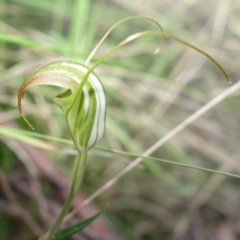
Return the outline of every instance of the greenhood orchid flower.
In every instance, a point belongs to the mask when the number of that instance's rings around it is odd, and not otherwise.
[[[88,77],[86,82],[83,87],[80,84],[84,76],[89,70],[86,66],[74,61],[55,61],[35,71],[23,84],[19,90],[18,98],[19,102],[18,104],[21,115],[33,130],[32,126],[24,116],[22,112],[21,101],[24,95],[25,90],[30,87],[36,85],[52,85],[60,87],[67,88],[68,90],[54,98],[53,100],[62,110],[66,116],[73,140],[77,148],[81,152],[85,152],[102,139],[104,135],[105,126],[106,102],[104,89],[100,80],[92,71]]]

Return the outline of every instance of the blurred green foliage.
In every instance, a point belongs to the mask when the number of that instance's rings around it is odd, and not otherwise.
[[[173,1],[142,0],[136,1],[114,0],[91,1],[71,0],[40,1],[20,0],[2,0],[0,5],[0,125],[28,130],[18,114],[16,99],[18,88],[28,75],[37,68],[54,60],[69,59],[84,62],[92,49],[107,30],[120,19],[134,15],[146,15],[159,21],[165,30],[192,43],[209,53],[219,61],[230,75],[234,84],[239,78],[239,42],[240,36],[239,25],[240,17],[238,0],[189,0]],[[107,129],[105,137],[99,146],[141,154],[202,106],[229,87],[214,65],[196,52],[171,40],[166,40],[165,46],[158,55],[153,54],[159,44],[159,38],[146,37],[129,44],[117,52],[96,70],[105,87],[107,98]],[[112,187],[99,196],[93,203],[101,208],[110,202],[106,216],[112,227],[125,239],[174,239],[221,239],[221,231],[225,230],[229,238],[238,239],[240,235],[239,227],[240,209],[239,180],[212,174],[149,161],[147,165],[141,164],[123,177]],[[73,146],[48,140],[34,141],[38,139],[32,136],[24,146],[13,138],[0,134],[0,168],[4,175],[18,202],[41,229],[46,229],[49,224],[41,213],[45,206],[34,193],[32,182],[37,181],[45,193],[42,197],[50,208],[52,201],[57,205],[63,198],[59,187],[53,179],[57,179],[59,168],[70,171],[74,152]],[[239,104],[239,92],[235,92],[154,152],[151,156],[212,169],[240,174],[239,161],[240,123]],[[37,132],[47,135],[70,140],[67,124],[59,109],[50,100],[60,92],[57,88],[37,87],[28,91],[23,102],[26,115],[33,122]],[[92,150],[89,154],[88,165],[82,191],[89,196],[134,159],[133,158],[102,151]],[[21,239],[36,239],[37,232],[26,223],[26,219],[12,210],[12,203],[5,190],[0,189],[0,238],[4,240]],[[154,25],[143,21],[136,20],[123,25],[113,32],[95,55],[92,64],[107,51],[129,35],[139,31],[156,30]],[[42,156],[42,160],[45,164],[50,163],[54,165],[56,172],[40,174],[35,175],[34,161],[41,162],[36,156]],[[36,152],[36,145],[44,150]],[[10,134],[18,134],[13,129]],[[52,209],[51,216],[56,216]],[[26,137],[23,133],[20,140]]]

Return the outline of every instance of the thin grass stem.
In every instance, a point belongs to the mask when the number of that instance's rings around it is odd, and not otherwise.
[[[69,219],[76,214],[77,211],[82,207],[88,204],[94,199],[105,191],[112,186],[122,177],[126,174],[133,169],[151,154],[168,141],[175,136],[181,131],[186,128],[186,127],[197,119],[216,105],[221,101],[231,94],[239,90],[240,86],[240,79],[238,82],[227,89],[209,102],[193,114],[190,116],[180,124],[174,128],[167,134],[161,139],[154,144],[143,153],[141,157],[138,157],[128,165],[121,171],[103,185],[83,202],[80,206],[73,211],[67,215],[67,217],[63,220],[65,221]],[[239,178],[239,175],[230,174],[232,178],[233,177]],[[205,170],[202,168],[198,170]],[[221,172],[217,171],[215,172],[221,174],[219,173]],[[188,165],[190,169],[191,167],[190,166]],[[209,169],[210,170],[211,172],[213,171]],[[225,172],[224,174],[221,175],[225,175]]]
[[[124,23],[130,20],[139,19],[145,19],[150,21],[156,24],[159,29],[163,32],[163,29],[159,23],[155,20],[151,18],[144,16],[132,16],[134,17],[129,17],[122,20],[113,25],[105,34],[96,46],[89,55],[85,63],[87,66],[96,52],[97,50],[108,36],[115,28]],[[164,42],[162,40],[161,44],[162,46]]]

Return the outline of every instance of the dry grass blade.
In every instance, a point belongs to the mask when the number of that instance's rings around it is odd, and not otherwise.
[[[144,156],[148,156],[151,154],[181,131],[208,111],[224,99],[233,93],[237,91],[240,87],[240,81],[238,81],[238,82],[227,89],[213,99],[202,107],[180,124],[167,134],[161,139],[145,151],[142,155]],[[94,199],[102,193],[112,186],[122,177],[137,166],[139,164],[144,160],[141,158],[137,158],[121,171],[113,178],[108,181],[94,193],[82,203],[81,203],[77,209],[72,212],[66,217],[65,221],[72,217],[78,210],[78,209],[83,207],[88,204]]]

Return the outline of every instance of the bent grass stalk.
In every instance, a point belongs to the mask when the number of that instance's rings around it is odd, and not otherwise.
[[[170,38],[175,40],[195,50],[200,53],[206,57],[216,65],[223,74],[228,82],[229,83],[231,83],[231,81],[227,73],[221,65],[221,64],[216,61],[215,59],[205,52],[197,47],[189,43],[184,40],[173,35],[169,34],[165,32],[148,31],[145,31],[141,32],[131,35],[122,41],[103,56],[91,67],[85,75],[80,84],[81,85],[83,86],[87,80],[87,79],[91,72],[107,58],[113,53],[130,42],[138,38],[145,36],[162,36],[166,38]]]
[[[41,68],[35,72],[24,82],[19,91],[18,98],[18,105],[21,116],[31,128],[33,128],[24,115],[22,111],[21,100],[24,96],[24,92],[28,87],[36,85],[52,85],[69,89],[56,97],[54,101],[62,110],[66,117],[73,140],[78,152],[74,165],[72,178],[69,192],[66,201],[60,214],[51,230],[44,235],[40,240],[51,240],[56,233],[69,209],[82,180],[85,167],[87,151],[102,139],[105,127],[105,106],[106,104],[104,91],[100,81],[97,76],[93,73],[94,69],[113,53],[130,42],[141,37],[148,36],[158,36],[163,38],[171,38],[195,50],[204,55],[214,63],[220,70],[230,84],[230,80],[228,75],[219,63],[208,54],[195,46],[173,35],[164,32],[160,24],[151,18],[141,16],[137,17],[132,17],[124,19],[118,22],[110,28],[90,54],[86,61],[87,65],[98,48],[110,33],[114,29],[121,24],[132,19],[142,18],[154,22],[158,27],[160,31],[145,31],[136,33],[126,38],[101,57],[93,66],[89,68],[74,61],[59,61],[51,63]],[[174,164],[170,161],[165,161],[167,164]]]
[[[145,159],[150,159],[154,160],[154,158],[148,156],[153,153],[164,144],[175,136],[189,125],[224,99],[235,92],[240,89],[240,80],[229,88],[224,91],[191,115],[181,123],[174,128],[169,132],[162,138],[156,142],[149,148],[140,156],[138,154],[134,154],[137,158],[130,163],[122,170],[118,173],[113,178],[108,181],[103,185],[83,202],[77,208],[67,215],[64,221],[66,221],[73,217],[77,213],[79,209],[88,204],[105,191],[112,186],[122,177],[126,174],[133,169]],[[217,171],[209,169],[205,169],[190,165],[183,164],[172,161],[171,165],[178,165],[184,167],[211,172],[217,174],[225,175],[229,177],[240,178],[240,175],[237,175],[220,171]],[[162,162],[159,158],[157,161]],[[167,163],[165,160],[163,162]]]

